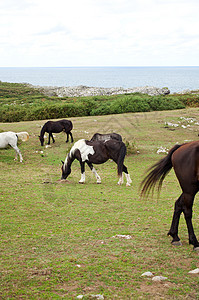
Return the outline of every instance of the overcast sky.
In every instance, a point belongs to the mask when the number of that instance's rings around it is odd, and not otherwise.
[[[0,0],[0,67],[43,67],[102,66],[199,66],[199,0],[69,0]]]

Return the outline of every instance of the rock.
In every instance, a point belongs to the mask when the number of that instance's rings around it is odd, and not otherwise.
[[[154,276],[152,279],[152,281],[158,282],[162,281],[167,280],[167,277],[159,276]]]
[[[27,85],[39,90],[46,95],[52,97],[50,96],[67,97],[76,97],[89,96],[106,95],[123,94],[138,93],[147,94],[152,96],[159,95],[165,95],[170,94],[170,90],[167,88],[159,88],[151,86],[139,87],[130,88],[114,87],[110,88],[96,87],[90,87],[81,85],[79,86],[67,87],[45,86],[36,86],[28,84]]]
[[[98,295],[91,295],[91,297],[98,299],[104,299],[104,296],[100,294],[96,294]]]
[[[195,269],[191,271],[190,271],[187,273],[194,274],[198,274],[199,272],[199,268],[198,268],[196,269]]]
[[[116,237],[120,238],[129,239],[133,238],[129,235],[116,234],[118,235],[114,236],[112,237],[114,238],[118,238]]]
[[[149,271],[144,273],[140,276],[145,276],[150,277],[154,275]]]

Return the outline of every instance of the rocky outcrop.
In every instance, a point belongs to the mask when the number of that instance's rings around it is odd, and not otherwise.
[[[170,94],[170,90],[167,88],[160,88],[147,86],[143,87],[125,88],[119,87],[111,88],[93,87],[83,86],[83,85],[71,87],[65,87],[39,86],[34,86],[30,86],[38,89],[46,95],[48,96],[69,97],[78,97],[87,96],[106,95],[123,94],[138,93],[147,94],[152,96],[159,95],[165,95]]]
[[[198,89],[194,90],[184,89],[186,90],[184,90],[180,92],[174,93],[177,94],[199,94],[199,90]]]

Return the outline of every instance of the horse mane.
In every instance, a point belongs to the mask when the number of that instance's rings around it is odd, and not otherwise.
[[[46,122],[41,129],[40,134],[41,137],[43,137],[45,132],[46,132],[46,128],[47,124]]]

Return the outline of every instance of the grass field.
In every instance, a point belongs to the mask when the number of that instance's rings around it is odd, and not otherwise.
[[[171,238],[167,236],[173,213],[174,203],[181,191],[173,171],[165,178],[159,199],[156,194],[146,199],[139,199],[139,185],[148,167],[165,155],[164,153],[157,154],[157,150],[161,147],[169,149],[176,143],[198,139],[199,125],[198,108],[170,111],[75,118],[71,118],[74,125],[73,133],[75,140],[82,138],[90,139],[94,132],[118,132],[137,152],[127,155],[125,161],[133,182],[131,187],[117,185],[117,176],[116,165],[111,161],[95,167],[102,179],[102,184],[97,186],[95,178],[88,168],[86,168],[86,183],[82,185],[78,184],[80,177],[79,163],[73,162],[72,171],[67,183],[60,183],[61,171],[61,160],[64,160],[72,144],[65,144],[65,133],[56,134],[55,143],[48,148],[40,146],[38,136],[45,121],[37,121],[13,123],[0,123],[0,131],[29,131],[30,141],[18,143],[24,159],[23,163],[13,161],[15,154],[13,148],[1,149],[0,164],[0,183],[1,238],[0,247],[1,258],[0,277],[0,299],[77,299],[77,296],[83,295],[83,299],[99,299],[103,295],[104,299],[199,299],[199,274],[188,274],[189,271],[199,267],[199,255],[188,242],[188,234],[183,215],[180,221],[179,233],[183,246],[175,247],[170,244]],[[199,204],[197,196],[194,204],[193,221],[196,235],[199,239]],[[165,281],[153,282],[151,278],[141,276],[145,271],[150,271],[155,275],[167,277]]]

